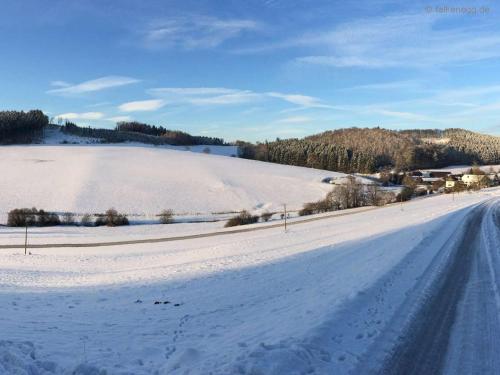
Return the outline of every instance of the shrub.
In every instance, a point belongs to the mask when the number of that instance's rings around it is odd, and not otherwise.
[[[413,189],[410,188],[406,186],[404,187],[403,187],[399,194],[397,196],[397,201],[406,201],[410,200],[414,192]]]
[[[36,224],[36,213],[38,212],[36,208],[29,209],[27,208],[20,209],[15,209],[11,210],[8,214],[8,220],[7,225],[13,227],[32,226]]]
[[[89,214],[84,214],[81,219],[80,223],[82,226],[89,227],[94,225],[92,218],[93,217]]]
[[[327,198],[316,202],[310,202],[304,204],[302,209],[298,211],[299,216],[303,216],[332,211],[338,208],[337,207],[328,195]]]
[[[75,225],[75,218],[74,214],[69,212],[66,212],[62,214],[62,224],[65,225]]]
[[[258,221],[259,217],[255,215],[251,215],[248,211],[244,210],[239,215],[234,217],[230,219],[226,222],[225,227],[231,227],[235,226],[251,224],[259,222]]]
[[[58,215],[54,213],[47,212],[43,210],[39,210],[37,216],[37,225],[42,227],[49,226],[53,226],[60,225],[61,223]]]
[[[270,220],[273,215],[273,213],[267,211],[263,213],[262,212],[261,217],[262,221],[267,222]]]
[[[174,213],[173,210],[169,209],[165,210],[164,210],[158,215],[160,218],[160,223],[163,224],[169,224],[173,222],[173,217]]]
[[[53,226],[60,225],[60,220],[58,215],[54,213],[47,212],[43,210],[38,210],[35,208],[27,209],[29,208],[23,208],[21,209],[15,209],[11,210],[8,214],[8,220],[7,225],[12,227],[33,226]]]
[[[129,225],[128,217],[124,214],[120,214],[113,208],[107,210],[105,214],[98,215],[98,216],[95,222],[95,226],[104,226],[104,225],[112,227],[116,226],[120,226]]]

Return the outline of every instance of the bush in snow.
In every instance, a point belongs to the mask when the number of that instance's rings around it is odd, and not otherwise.
[[[93,217],[89,214],[84,214],[81,219],[80,224],[87,227],[95,225],[94,224],[92,218]]]
[[[12,227],[33,226],[51,226],[60,225],[60,220],[58,215],[54,213],[47,212],[43,210],[38,210],[35,208],[23,208],[21,209],[15,209],[11,210],[8,214],[8,221],[7,225]]]
[[[36,208],[28,209],[30,208],[24,208],[20,209],[15,209],[11,210],[8,214],[8,220],[7,225],[13,227],[32,226],[36,224],[36,213],[38,212]]]
[[[173,222],[173,217],[174,213],[173,210],[169,209],[165,210],[164,210],[158,215],[160,219],[160,223],[163,224],[169,224]]]
[[[239,215],[234,217],[230,219],[226,222],[225,227],[231,227],[235,226],[251,224],[259,222],[258,221],[259,217],[255,215],[251,215],[248,211],[244,210],[245,211],[241,211]]]
[[[75,225],[75,218],[74,214],[69,212],[66,212],[62,214],[62,224],[65,225]]]
[[[98,216],[95,222],[95,226],[102,226],[104,225],[112,227],[117,226],[129,225],[128,217],[124,214],[120,214],[113,208],[107,210],[105,214],[98,215]]]
[[[263,213],[262,212],[261,217],[262,221],[267,222],[270,220],[273,215],[273,213],[267,211]]]
[[[303,216],[332,211],[339,208],[328,198],[314,202],[305,203],[302,209],[298,212],[299,216]]]

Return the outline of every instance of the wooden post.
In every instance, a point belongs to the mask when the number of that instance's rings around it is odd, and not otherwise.
[[[287,215],[286,204],[284,204],[284,223],[285,233],[287,229]]]
[[[25,255],[27,255],[27,240],[28,228],[28,224],[26,220],[25,223]]]

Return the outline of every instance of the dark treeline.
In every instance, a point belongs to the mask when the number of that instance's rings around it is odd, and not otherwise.
[[[253,145],[246,143],[239,143],[240,156],[246,158],[282,164],[301,166],[335,171],[350,172],[371,172],[375,169],[374,159],[368,155],[350,150],[342,146],[331,144],[321,143],[304,140],[292,139],[290,140],[279,140],[272,142],[258,143],[257,145]]]
[[[496,163],[500,162],[500,137],[485,135],[461,129],[450,129],[442,130],[432,129],[396,131],[378,128],[369,129],[365,128],[350,128],[326,132],[306,138],[321,143],[334,143],[370,155],[375,158],[375,164],[377,168],[392,166],[402,169],[421,168],[433,168],[442,167],[453,164],[473,163],[484,164]]]
[[[252,144],[240,142],[240,156],[258,160],[338,171],[365,173],[391,167],[403,170],[425,168],[437,168],[455,164],[500,164],[500,138],[460,129],[434,130],[435,129],[397,131],[378,128],[349,128],[330,131],[300,139],[278,140],[271,142]]]
[[[151,125],[134,121],[127,122],[121,122],[117,123],[115,130],[120,131],[141,133],[144,134],[161,137],[171,140],[172,144],[181,145],[225,145],[224,140],[220,138],[197,136],[193,136],[185,132],[172,130],[169,130],[161,126]]]
[[[162,127],[154,127],[149,125],[136,122],[124,122],[118,123],[115,129],[107,129],[86,127],[82,127],[67,121],[61,130],[66,133],[84,137],[99,139],[102,143],[108,143],[137,142],[158,145],[181,145],[185,146],[194,145],[225,145],[223,139],[217,138],[199,136],[195,136],[179,131],[174,131],[168,130]],[[153,134],[159,131],[160,136]]]
[[[40,138],[44,127],[48,125],[49,121],[47,116],[45,116],[41,110],[31,110],[27,112],[19,111],[0,111],[0,144],[25,143],[30,143]]]

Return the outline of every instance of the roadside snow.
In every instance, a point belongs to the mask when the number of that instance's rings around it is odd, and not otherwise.
[[[359,359],[390,320],[396,308],[474,205],[500,195],[500,189],[490,189],[477,193],[454,196],[442,195],[355,214],[292,226],[285,234],[281,228],[225,236],[155,244],[82,249],[40,249],[25,257],[20,250],[4,250],[0,263],[0,331],[5,342],[0,347],[6,353],[2,358],[15,358],[20,368],[39,361],[57,366],[50,371],[55,374],[66,374],[81,368],[81,374],[105,372],[109,374],[256,374],[347,373],[357,366]]]

